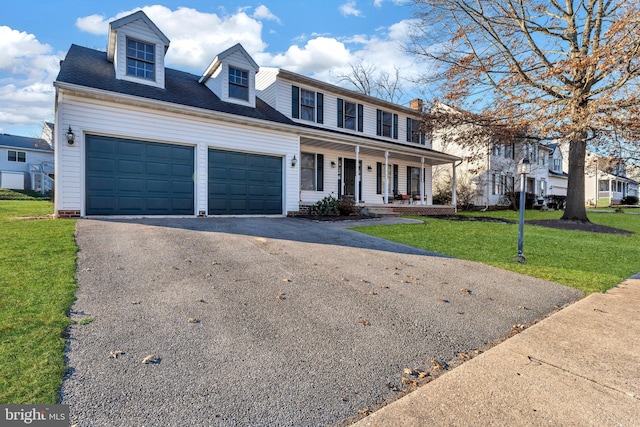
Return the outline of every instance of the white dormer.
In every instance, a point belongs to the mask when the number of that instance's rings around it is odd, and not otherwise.
[[[110,61],[114,63],[116,78],[162,88],[165,87],[164,57],[169,45],[170,41],[147,16],[143,11],[138,11],[132,14],[109,23],[109,30],[107,56]]]
[[[257,64],[240,44],[237,44],[217,55],[198,81],[204,84],[223,101],[230,102],[255,108],[255,76],[259,68]]]

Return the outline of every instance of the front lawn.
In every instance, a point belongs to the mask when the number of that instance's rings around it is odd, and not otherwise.
[[[62,335],[71,320],[66,315],[73,301],[76,288],[75,275],[77,249],[74,238],[75,221],[46,219],[18,220],[14,218],[45,216],[53,211],[51,202],[39,200],[0,200],[0,313],[0,404],[49,404],[56,403],[65,368],[64,354],[65,340]]]
[[[475,221],[455,221],[420,217],[424,224],[405,224],[385,226],[359,227],[358,231],[390,240],[464,259],[475,261],[578,288],[587,293],[606,291],[640,270],[640,215],[607,213],[590,213],[589,217],[592,222],[634,232],[634,235],[621,235],[566,231],[537,226],[525,225],[524,238],[524,254],[527,260],[526,265],[514,262],[517,252],[518,225]],[[559,219],[561,212],[526,211],[525,219]],[[472,216],[489,216],[517,221],[519,213],[512,211],[465,214]]]

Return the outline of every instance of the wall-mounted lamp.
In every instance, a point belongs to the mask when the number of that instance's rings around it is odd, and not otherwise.
[[[335,161],[331,161],[331,167],[334,168],[336,167],[336,163]]]
[[[73,144],[75,139],[75,135],[72,130],[70,125],[66,134],[65,133],[68,144],[71,145]]]
[[[372,171],[372,166],[370,165],[368,165],[367,168],[368,171]]]
[[[291,166],[294,167],[295,167],[297,163],[297,159],[295,155],[295,153],[291,161]]]

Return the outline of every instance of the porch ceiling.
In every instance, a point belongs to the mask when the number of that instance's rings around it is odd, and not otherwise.
[[[389,159],[401,160],[414,162],[423,157],[425,158],[425,163],[431,165],[448,164],[460,160],[458,157],[431,150],[409,147],[411,146],[403,147],[401,144],[384,146],[385,142],[373,143],[369,141],[358,143],[346,140],[342,141],[305,137],[301,137],[300,142],[301,146],[310,147],[342,152],[347,156],[355,157],[355,147],[359,146],[361,155],[381,156],[383,159],[385,151],[389,151]]]

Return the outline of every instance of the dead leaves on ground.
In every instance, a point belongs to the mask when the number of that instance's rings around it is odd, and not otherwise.
[[[160,359],[158,356],[151,354],[143,358],[141,363],[144,364],[156,364],[160,363]]]

